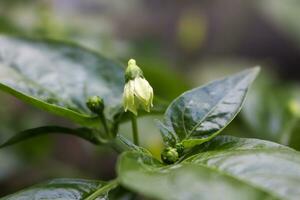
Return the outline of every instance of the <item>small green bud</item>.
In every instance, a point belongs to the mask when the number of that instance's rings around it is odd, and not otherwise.
[[[168,164],[172,164],[176,162],[178,160],[179,156],[177,151],[176,148],[168,147],[164,149],[161,154],[161,158],[164,163]]]
[[[128,62],[128,66],[125,72],[125,78],[126,84],[129,80],[133,80],[138,77],[143,77],[143,73],[141,69],[137,66],[136,61],[134,59],[130,59]]]
[[[179,155],[179,157],[182,155],[184,151],[184,147],[182,143],[177,143],[175,146],[176,149]]]
[[[89,97],[86,103],[87,106],[93,113],[100,114],[103,112],[104,108],[104,103],[103,99],[98,96],[92,96],[90,97]]]

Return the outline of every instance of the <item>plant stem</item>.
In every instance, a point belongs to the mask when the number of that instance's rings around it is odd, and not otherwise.
[[[112,138],[111,132],[110,131],[108,127],[106,119],[103,113],[101,113],[100,116],[101,121],[103,125],[105,131],[107,135],[111,138]]]
[[[133,140],[134,144],[138,146],[139,144],[138,128],[137,125],[137,118],[132,112],[131,116],[132,130],[133,136]]]
[[[106,132],[107,134],[109,132],[106,120],[103,114],[101,116],[101,121],[103,125]]]
[[[117,180],[114,180],[110,182],[106,185],[102,187],[102,186],[89,196],[86,198],[84,199],[87,200],[94,200],[104,193],[105,193],[114,188],[118,185],[118,184]]]
[[[293,118],[288,124],[287,126],[286,124],[285,130],[284,130],[279,142],[284,145],[289,145],[292,132],[297,124],[298,120],[298,118]]]

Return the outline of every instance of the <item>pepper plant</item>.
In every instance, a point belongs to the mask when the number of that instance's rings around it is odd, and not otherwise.
[[[103,57],[97,53],[71,43],[45,39],[37,40],[19,37],[0,36],[0,89],[27,103],[53,114],[70,120],[77,124],[78,128],[55,126],[46,126],[29,129],[16,134],[2,144],[1,148],[42,135],[56,133],[69,134],[79,137],[96,145],[101,145],[114,149],[120,153],[116,167],[117,175],[116,179],[106,182],[98,180],[90,180],[66,178],[50,180],[1,198],[10,200],[15,199],[29,200],[36,199],[83,199],[87,200],[98,199],[130,199],[139,198],[162,199],[193,199],[197,200],[228,199],[233,200],[250,199],[286,199],[295,200],[300,198],[300,153],[288,147],[268,141],[220,135],[222,131],[235,117],[241,109],[249,88],[259,71],[257,66],[185,92],[167,105],[159,98],[153,94],[153,90],[135,61],[131,58],[126,69],[119,63]],[[149,151],[139,145],[137,116],[164,113],[164,118],[155,122],[160,130],[165,147],[161,154],[161,159],[154,158]],[[119,125],[130,119],[132,123],[133,141],[123,136]],[[300,119],[298,102],[293,104],[294,114]],[[117,195],[120,190],[132,195],[123,196]]]

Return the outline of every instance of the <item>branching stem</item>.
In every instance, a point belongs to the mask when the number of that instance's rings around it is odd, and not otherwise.
[[[112,134],[108,127],[106,119],[103,113],[103,111],[100,115],[99,113],[101,121],[103,125],[105,132],[110,138],[113,138]]]
[[[87,200],[94,200],[98,198],[100,196],[106,193],[112,189],[116,187],[117,187],[118,183],[117,180],[114,180],[110,182],[106,185],[104,186],[100,185],[102,186],[98,189],[96,191],[86,198],[84,199]]]

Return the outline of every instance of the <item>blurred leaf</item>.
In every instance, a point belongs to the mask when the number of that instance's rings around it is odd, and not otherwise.
[[[126,120],[126,115],[122,107],[122,97],[124,81],[123,69],[121,65],[115,62],[105,58],[96,53],[78,46],[74,44],[51,40],[35,40],[31,39],[0,36],[0,71],[2,74],[0,77],[0,89],[26,102],[49,112],[65,117],[83,125],[91,126],[100,124],[99,118],[89,111],[85,103],[88,97],[96,95],[104,98],[105,107],[104,114],[110,124],[112,124],[112,129],[116,132],[119,122]],[[166,102],[156,96],[154,99],[154,107],[151,114],[163,113],[166,108]]]
[[[297,199],[299,196],[300,177],[298,175],[300,171],[300,154],[290,148],[274,143],[266,141],[254,139],[244,139],[227,136],[218,136],[210,141],[195,148],[194,156],[187,159],[180,163],[166,166],[148,155],[136,152],[127,152],[122,155],[118,163],[118,172],[121,184],[131,189],[148,197],[160,199],[201,199],[205,200],[220,199],[247,199]]]
[[[298,122],[295,127],[291,135],[290,142],[289,141],[289,146],[299,151],[300,149],[300,125],[299,121],[300,121],[299,119]]]
[[[180,142],[186,147],[192,147],[207,141],[214,137],[231,122],[240,110],[246,95],[249,87],[259,71],[259,68],[254,68],[242,72],[208,84],[204,86],[193,89],[184,93],[172,102],[165,113],[165,119],[163,125],[160,126],[162,134],[165,139],[163,140],[171,140],[170,143],[172,144]]]
[[[140,40],[135,41],[133,45],[133,51],[130,56],[132,56],[138,60],[138,63],[143,63],[139,65],[142,69],[146,78],[150,83],[153,88],[155,96],[159,96],[167,100],[171,101],[183,92],[189,89],[190,85],[188,81],[184,76],[184,74],[174,68],[174,63],[172,63],[164,56],[164,48],[160,42],[155,38],[149,38],[147,37]]]
[[[64,127],[54,126],[45,126],[41,127],[25,130],[16,134],[8,140],[2,144],[1,143],[0,148],[6,147],[29,139],[43,135],[50,134],[55,134],[60,133],[73,135],[82,138],[95,144],[97,144],[101,143],[101,138],[97,137],[97,132],[95,132],[91,129],[85,128],[72,129]]]
[[[1,36],[0,41],[0,70],[1,74],[0,79],[0,89],[11,94],[24,101],[47,111],[70,119],[85,125],[94,123],[98,121],[87,108],[85,104],[87,97],[97,95],[103,98],[105,102],[105,114],[110,119],[120,111],[124,80],[123,73],[123,69],[121,65],[105,58],[93,52],[75,45],[51,40],[34,40],[22,38],[13,38]]]
[[[15,34],[21,31],[20,30],[20,29],[13,25],[13,23],[7,18],[3,16],[0,16],[0,33],[6,33]]]
[[[18,200],[22,199],[22,200],[45,199],[57,199],[72,200],[83,199],[90,200],[98,198],[96,197],[101,197],[101,199],[108,200],[108,195],[109,191],[116,187],[118,183],[114,182],[106,183],[108,182],[97,181],[78,179],[53,179],[55,180],[48,181],[44,183],[33,186],[29,188],[8,196],[1,198],[1,200]]]
[[[290,132],[289,145],[293,148],[294,148],[299,151],[300,149],[300,119],[299,115],[300,103],[300,86],[297,86],[293,88],[294,94],[293,93],[293,98],[291,102],[293,102],[297,104],[295,110],[291,113],[293,117],[291,123],[290,121],[291,134]]]
[[[16,171],[23,167],[23,163],[22,163],[20,158],[12,152],[2,150],[0,153],[0,182],[1,182],[9,177]]]
[[[158,57],[158,58],[154,57],[155,55],[150,56],[146,56],[147,58],[143,57],[146,55],[140,55],[142,56],[138,56],[140,61],[139,62],[143,63],[142,68],[144,72],[145,76],[150,83],[154,90],[154,94],[168,100],[172,100],[177,96],[188,89],[189,89],[189,85],[185,79],[184,80],[183,75],[178,72],[174,69],[170,68],[168,63]]]
[[[289,108],[289,101],[296,100],[296,96],[299,92],[299,88],[293,86],[293,85],[276,81],[270,77],[264,75],[255,83],[253,88],[250,92],[241,115],[244,123],[248,131],[248,133],[257,138],[270,140],[286,145],[288,145],[290,141],[290,137],[293,131],[294,122],[296,117],[292,114]],[[249,127],[251,131],[249,133]]]

